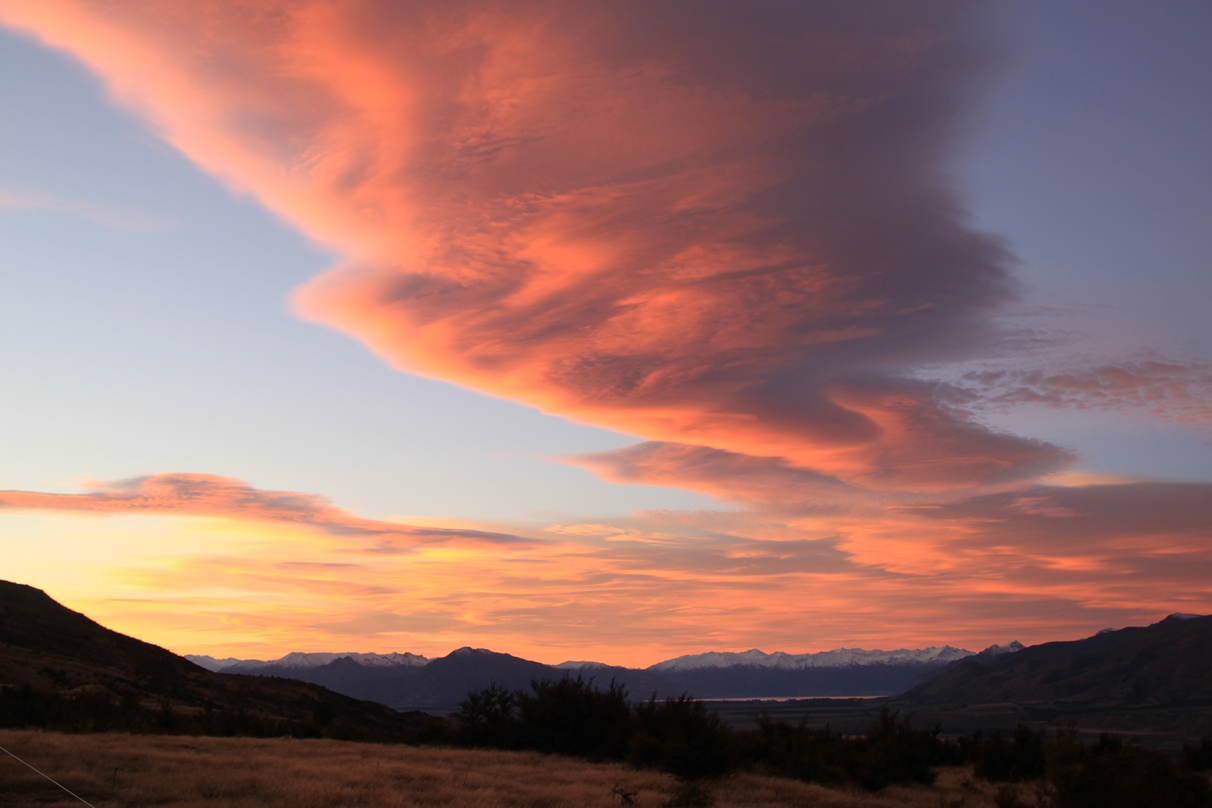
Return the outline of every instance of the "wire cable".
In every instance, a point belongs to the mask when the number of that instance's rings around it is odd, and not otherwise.
[[[68,794],[91,808],[96,808],[93,805],[32,765],[27,762],[5,748],[0,747],[0,750],[57,786]]]

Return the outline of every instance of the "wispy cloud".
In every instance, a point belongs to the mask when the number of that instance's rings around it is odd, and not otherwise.
[[[1056,409],[1108,411],[1166,422],[1204,424],[1212,422],[1212,364],[1194,361],[1179,362],[1146,359],[1059,370],[1011,370],[975,371],[965,374],[964,380],[981,391],[981,407],[1003,410],[1023,406],[1039,406]]]
[[[126,517],[118,532],[131,531],[130,517],[156,517],[155,552],[142,543],[114,541],[89,576],[106,582],[95,600],[72,602],[128,630],[183,650],[216,651],[256,642],[265,652],[349,646],[349,636],[361,637],[361,650],[406,650],[434,655],[471,642],[555,662],[571,656],[640,665],[705,648],[803,651],[850,645],[881,647],[945,642],[970,646],[1011,639],[1042,640],[1150,620],[1172,611],[1212,611],[1212,485],[1168,483],[1020,487],[1012,491],[914,503],[852,501],[836,510],[777,514],[772,509],[687,513],[655,512],[533,529],[536,540],[510,540],[510,534],[430,529],[362,519],[311,495],[260,490],[236,481],[202,475],[153,475],[75,495],[3,492],[0,506],[52,514],[88,512]],[[210,542],[199,542],[198,516],[217,524]],[[395,552],[374,552],[384,542]]]
[[[49,211],[71,215],[114,229],[135,232],[152,232],[170,228],[174,223],[162,217],[140,213],[39,192],[0,188],[0,211]]]
[[[99,514],[174,514],[292,524],[357,541],[375,541],[369,551],[378,552],[416,544],[460,543],[486,544],[529,543],[533,540],[505,534],[472,530],[425,527],[361,518],[334,506],[325,498],[311,494],[257,489],[242,481],[214,475],[169,472],[113,482],[96,482],[93,490],[80,494],[59,494],[22,491],[0,491],[0,509],[94,513]]]

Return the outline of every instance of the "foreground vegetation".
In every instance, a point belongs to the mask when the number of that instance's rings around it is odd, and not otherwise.
[[[285,695],[281,702],[247,697],[239,688],[250,683],[261,684],[256,677],[233,678],[235,685],[222,701],[202,700],[200,705],[167,697],[140,697],[132,688],[119,695],[104,687],[86,685],[67,692],[45,691],[26,684],[19,687],[0,685],[0,728],[35,728],[77,733],[119,732],[216,736],[323,738],[366,741],[420,743],[445,740],[450,734],[447,720],[420,712],[400,713],[379,704],[356,701],[316,686],[284,679],[264,679],[268,693]]]
[[[1203,808],[1212,804],[1206,771],[1212,767],[1212,737],[1186,747],[1179,763],[1157,751],[1139,747],[1112,736],[1102,736],[1092,744],[1084,744],[1076,732],[1067,728],[1050,733],[1020,725],[1010,738],[978,732],[958,738],[943,738],[939,727],[924,731],[885,706],[863,735],[847,736],[822,728],[761,718],[753,730],[731,730],[701,703],[685,696],[633,705],[621,687],[595,688],[592,681],[567,677],[560,681],[533,682],[530,691],[511,691],[495,686],[471,693],[461,706],[458,740],[467,745],[557,752],[602,760],[624,761],[641,768],[656,768],[690,781],[745,770],[831,785],[853,785],[874,792],[893,784],[931,784],[939,766],[971,765],[979,778],[1000,783],[1037,782],[1037,800],[1061,808],[1101,808],[1151,806],[1166,808]],[[1015,790],[1006,788],[1003,801],[1009,806],[1021,803]]]
[[[973,778],[969,769],[943,768],[934,785],[895,786],[873,794],[745,772],[699,784],[688,784],[667,774],[614,763],[597,764],[539,753],[344,742],[324,739],[263,739],[113,734],[67,734],[29,730],[0,730],[0,744],[100,808],[156,805],[165,808],[199,808],[218,804],[235,808],[288,808],[444,806],[448,808],[588,808],[624,805],[624,796],[641,808],[714,805],[718,808],[773,808],[777,806],[819,806],[823,808],[992,808],[997,805],[997,786]],[[0,806],[38,805],[44,808],[78,808],[81,804],[6,755],[0,754]],[[1029,798],[1029,787],[1016,787]]]
[[[29,688],[0,690],[0,723],[90,733],[78,735],[13,734],[52,761],[50,769],[117,804],[188,804],[195,796],[232,805],[247,804],[474,805],[556,805],[639,804],[638,794],[651,793],[647,805],[914,804],[923,793],[935,794],[933,806],[995,805],[999,808],[1210,808],[1212,801],[1207,774],[1212,768],[1212,737],[1186,746],[1179,760],[1108,735],[1086,744],[1072,728],[1047,731],[1020,725],[1011,736],[979,733],[946,739],[937,727],[925,731],[885,706],[862,734],[843,735],[830,729],[761,718],[752,729],[730,728],[701,702],[685,697],[633,704],[620,686],[596,688],[591,680],[535,681],[527,692],[493,686],[470,693],[452,720],[429,716],[392,737],[395,745],[339,745],[338,740],[359,739],[319,705],[309,721],[272,721],[202,709],[181,716],[170,704],[115,703],[94,692],[32,700]],[[5,791],[14,763],[0,758],[0,805],[18,801]],[[139,772],[129,791],[120,791],[121,772]],[[96,732],[109,726],[147,734],[120,736]],[[55,789],[29,773],[25,788]],[[346,761],[338,772],[323,755],[330,753]],[[880,801],[852,802],[878,791]],[[294,736],[258,742],[254,735]],[[567,772],[554,786],[550,772]],[[200,735],[236,736],[225,741]],[[97,754],[109,755],[98,770]],[[160,773],[173,772],[160,786]]]

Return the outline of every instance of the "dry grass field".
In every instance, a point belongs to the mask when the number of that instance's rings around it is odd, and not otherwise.
[[[450,808],[575,808],[624,804],[614,789],[634,792],[633,803],[644,808],[685,805],[746,806],[820,806],[824,808],[975,808],[994,805],[995,786],[973,779],[962,769],[943,770],[935,787],[892,787],[878,794],[824,788],[791,780],[740,774],[709,783],[696,795],[667,774],[530,753],[366,744],[326,740],[258,739],[107,734],[72,735],[20,730],[0,731],[0,744],[96,806],[163,806],[173,808],[200,806],[323,808],[331,806],[446,806]],[[81,806],[75,800],[7,755],[0,754],[0,805]]]

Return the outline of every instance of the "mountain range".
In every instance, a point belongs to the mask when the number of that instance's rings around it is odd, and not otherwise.
[[[596,662],[567,662],[551,666],[484,649],[462,648],[433,661],[416,654],[294,653],[269,661],[187,656],[191,661],[218,672],[291,677],[321,685],[353,697],[377,701],[399,709],[454,710],[469,690],[485,687],[491,682],[513,689],[526,688],[532,679],[557,679],[565,675],[579,675],[603,685],[616,680],[636,698],[663,697],[685,693],[704,699],[784,698],[892,695],[946,669],[949,664],[977,655],[970,651],[947,646],[889,651],[844,649],[816,653],[712,652],[682,656],[638,670]],[[1022,646],[1014,642],[981,651],[984,656],[1010,652]]]
[[[252,673],[268,668],[279,670],[298,670],[320,667],[347,657],[363,667],[394,667],[399,666],[412,667],[424,665],[429,661],[426,657],[409,653],[392,653],[386,654],[347,652],[334,653],[330,652],[314,653],[292,652],[276,660],[267,661],[230,658],[220,659],[204,655],[183,655],[188,659],[198,665],[214,672],[241,673]]]
[[[824,686],[870,694],[875,686],[887,687],[893,708],[912,713],[921,726],[940,721],[952,732],[1015,726],[1019,722],[1043,725],[1079,724],[1082,728],[1187,740],[1212,732],[1212,616],[1173,615],[1150,626],[1104,631],[1086,639],[1029,646],[992,646],[978,654],[948,648],[890,652],[837,651],[820,654],[709,653],[674,659],[640,670],[580,661],[552,666],[482,649],[463,648],[431,661],[415,655],[295,654],[254,667],[259,675],[231,671],[249,661],[199,659],[222,669],[214,673],[166,650],[105,628],[31,587],[0,581],[0,726],[255,734],[286,734],[412,740],[428,737],[438,719],[390,708],[423,707],[433,712],[453,710],[467,693],[495,683],[509,689],[526,689],[532,680],[581,674],[603,685],[615,678],[637,697],[687,693],[708,700],[733,687],[746,697],[795,696],[792,687],[812,687],[806,695],[821,695]],[[801,701],[783,711],[809,711],[810,703]],[[896,690],[890,683],[918,677]]]

